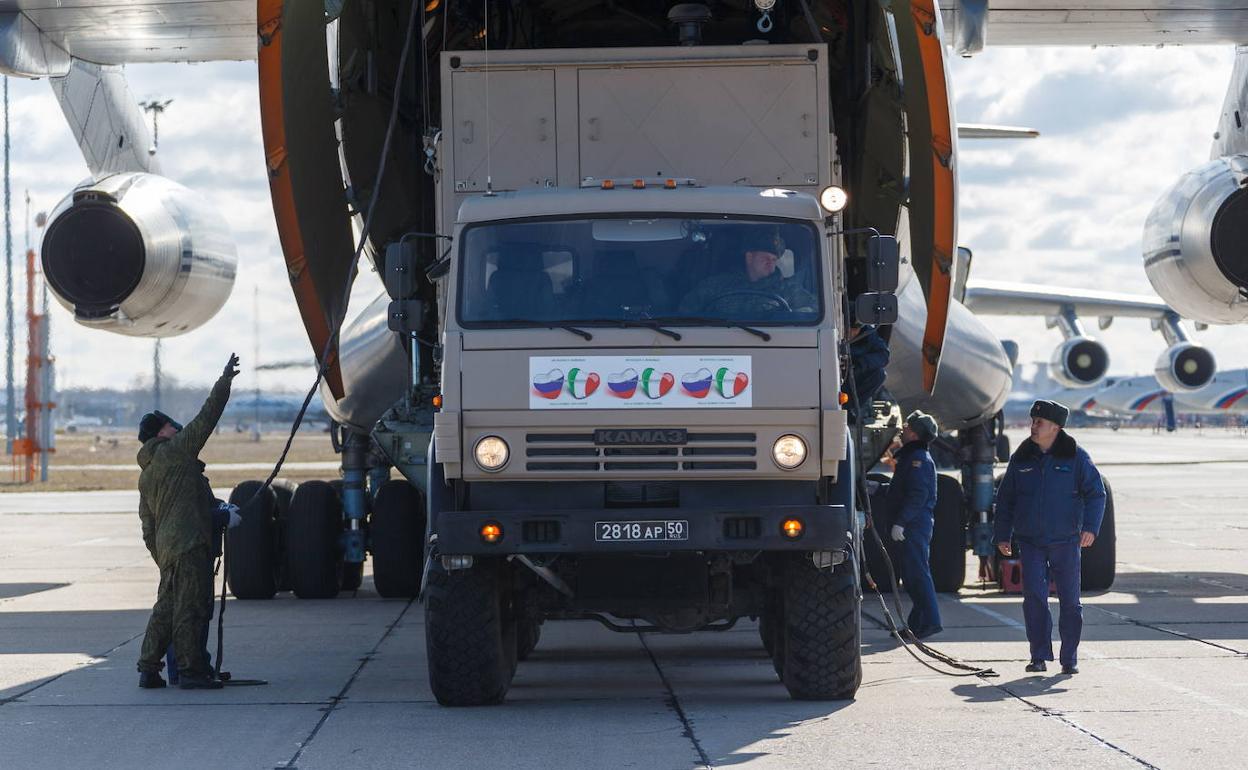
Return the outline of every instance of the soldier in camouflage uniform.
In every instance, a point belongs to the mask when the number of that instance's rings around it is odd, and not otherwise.
[[[728,319],[750,321],[790,311],[797,313],[817,311],[817,298],[793,280],[785,279],[777,267],[780,254],[784,252],[784,244],[766,228],[752,227],[743,244],[744,253],[743,270],[715,275],[704,280],[684,297],[680,304],[680,312],[690,315],[714,314]],[[789,304],[788,310],[780,301],[780,297]]]
[[[221,683],[214,679],[203,658],[202,630],[209,621],[210,605],[206,606],[203,597],[213,594],[210,548],[213,510],[216,501],[203,479],[203,466],[197,457],[214,430],[230,396],[231,381],[238,373],[238,357],[233,354],[199,413],[184,429],[159,411],[143,416],[139,439],[144,442],[136,458],[142,470],[139,481],[141,522],[144,541],[160,569],[160,585],[139,658],[140,687],[155,688],[166,686],[159,674],[164,652],[172,640],[180,672],[181,689],[220,689]]]

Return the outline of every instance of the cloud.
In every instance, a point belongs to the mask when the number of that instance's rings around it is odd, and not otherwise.
[[[1031,281],[1080,288],[1153,294],[1143,269],[1140,248],[1143,222],[1158,197],[1184,173],[1207,160],[1233,61],[1233,48],[1177,49],[1000,49],[952,64],[959,120],[1038,127],[1043,133],[1039,140],[962,142],[960,158],[960,241],[976,252],[971,278]],[[1145,321],[1121,319],[1100,335],[1111,351],[1111,372],[1126,373],[1150,372],[1164,343]],[[1045,330],[1041,319],[994,318],[991,325],[1004,337],[1020,341],[1023,360],[1045,360],[1062,339],[1056,330]],[[1214,351],[1222,368],[1248,366],[1248,350],[1236,341],[1237,329],[1216,327],[1194,336]]]

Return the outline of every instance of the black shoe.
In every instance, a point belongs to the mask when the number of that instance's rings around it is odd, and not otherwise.
[[[232,676],[229,671],[222,671],[215,676],[219,681],[223,682],[227,682],[231,680]]]
[[[1061,669],[1061,673],[1065,675],[1075,675],[1079,673],[1078,665],[1063,665]]]
[[[1033,661],[1025,667],[1025,671],[1033,673],[1047,671],[1047,667],[1045,661]]]
[[[920,640],[928,638],[942,632],[944,627],[938,626],[932,626],[920,630],[914,634]]]
[[[222,689],[223,683],[209,676],[202,676],[182,674],[179,689]]]
[[[165,681],[158,672],[141,672],[139,679],[139,687],[145,689],[157,689],[166,687]]]

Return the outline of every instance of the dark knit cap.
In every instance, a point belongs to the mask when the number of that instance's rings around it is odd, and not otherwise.
[[[181,431],[183,426],[159,410],[145,414],[140,421],[138,439],[141,443],[145,443],[155,437],[160,430],[167,424],[171,424],[176,430]]]
[[[1030,410],[1030,416],[1033,418],[1039,417],[1050,421],[1056,424],[1060,427],[1064,428],[1069,414],[1069,409],[1065,406],[1050,400],[1037,400],[1033,404]]]
[[[744,252],[757,251],[769,252],[778,256],[785,251],[785,244],[779,237],[774,228],[759,226],[750,226],[744,236],[742,243]]]
[[[906,423],[918,436],[923,442],[931,442],[938,436],[938,426],[936,420],[931,416],[920,411],[916,410],[906,417]]]

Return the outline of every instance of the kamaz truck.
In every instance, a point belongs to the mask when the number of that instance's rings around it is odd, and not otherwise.
[[[440,7],[420,26],[402,86],[374,75],[396,71],[398,45],[355,3],[330,25],[335,111],[307,84],[325,49],[291,42],[316,35],[316,14],[290,4],[261,59],[261,96],[280,90],[281,108],[266,112],[266,148],[290,170],[273,176],[274,200],[295,292],[326,374],[322,392],[342,457],[342,480],[276,487],[231,535],[231,589],[241,598],[266,598],[287,587],[300,597],[323,598],[360,586],[367,557],[378,594],[423,599],[432,692],[446,706],[498,703],[549,621],[593,621],[624,633],[701,633],[755,621],[780,680],[795,699],[850,699],[861,683],[861,570],[867,499],[861,469],[873,466],[899,428],[898,407],[935,413],[950,431],[990,425],[1008,390],[1010,364],[998,340],[952,296],[953,236],[952,131],[936,27],[863,3],[844,16],[823,5],[804,15],[801,3],[716,5],[646,3],[631,6],[486,3],[501,15],[477,19],[463,3]],[[334,196],[298,183],[338,173],[386,290],[335,338],[317,323],[342,317],[334,277],[348,269]],[[866,325],[888,340],[887,390],[858,396],[849,337]],[[379,116],[387,87],[401,92],[395,145]],[[962,522],[981,531],[989,513],[967,507]],[[333,132],[312,143],[317,116],[334,119]],[[378,147],[391,147],[384,184],[377,182]],[[258,481],[234,491],[240,501],[255,497]],[[297,119],[300,141],[277,142]]]

